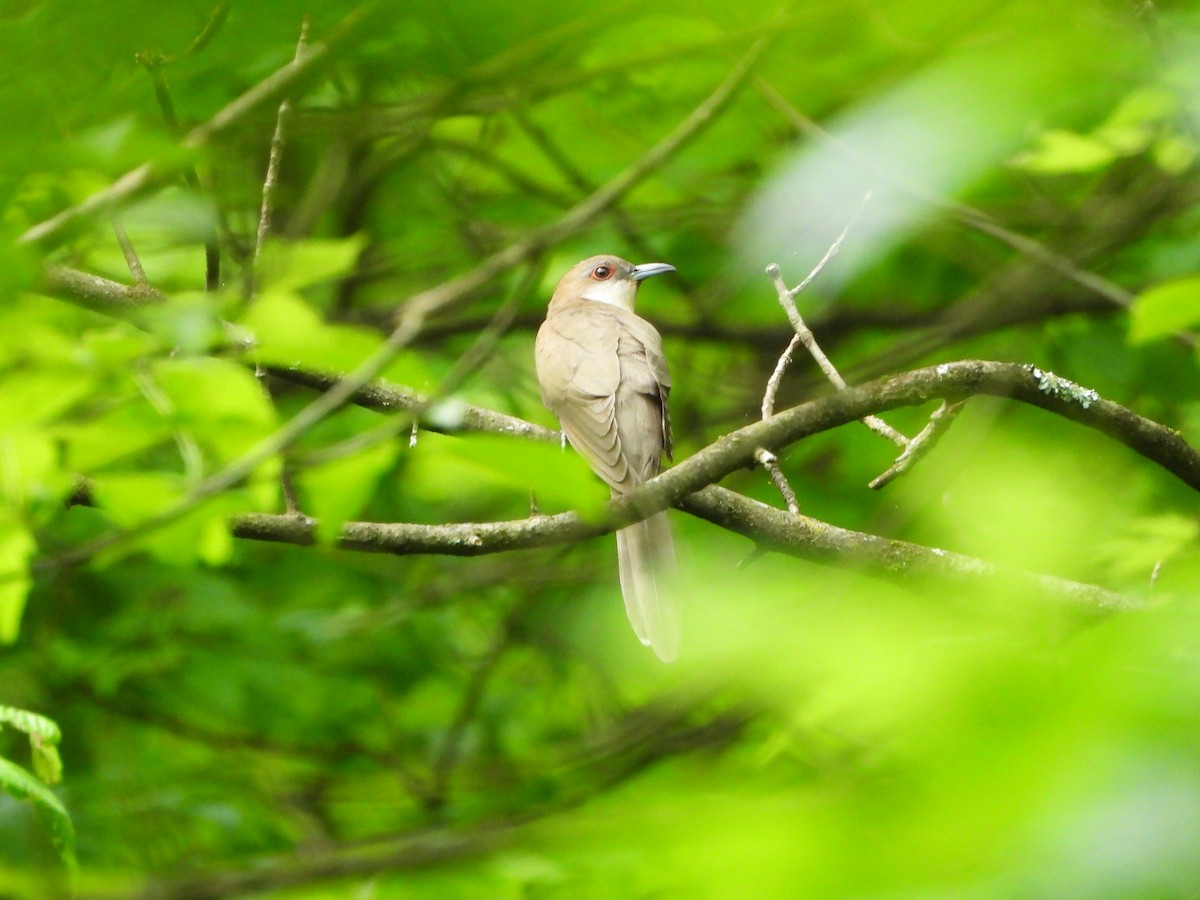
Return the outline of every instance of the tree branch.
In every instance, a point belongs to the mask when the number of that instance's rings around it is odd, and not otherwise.
[[[1132,601],[1102,589],[1043,576],[1013,573],[968,557],[842,529],[819,521],[780,512],[713,485],[731,471],[750,465],[759,446],[775,451],[805,437],[858,420],[868,413],[923,404],[936,398],[954,403],[979,394],[1006,397],[1030,404],[1102,432],[1163,467],[1190,486],[1200,491],[1200,455],[1175,432],[1075,384],[1033,367],[989,361],[965,361],[934,366],[880,380],[806,403],[726,435],[684,462],[610,504],[604,516],[585,520],[573,512],[503,522],[430,525],[407,523],[346,523],[337,544],[348,549],[404,555],[426,553],[472,556],[575,542],[611,531],[674,505],[768,546],[804,558],[858,568],[888,580],[909,582],[946,581],[956,584],[991,584],[1002,574],[1041,594],[1103,610],[1130,606]],[[317,522],[290,516],[246,514],[232,520],[233,534],[242,538],[308,545],[317,542]],[[459,430],[489,430],[486,417],[475,411],[471,427],[460,422]],[[555,432],[532,430],[529,435],[548,440]]]
[[[1013,569],[961,554],[842,528],[822,521],[784,511],[723,488],[711,486],[684,498],[679,505],[684,511],[755,541],[760,549],[772,550],[813,562],[849,569],[907,588],[936,585],[976,591],[1007,584],[1032,596],[1095,614],[1139,607],[1138,600],[1089,584]]]
[[[61,265],[50,265],[45,268],[41,289],[52,295],[61,295],[80,305],[97,312],[109,314],[127,311],[150,305],[166,302],[168,297],[148,284],[128,285]]]

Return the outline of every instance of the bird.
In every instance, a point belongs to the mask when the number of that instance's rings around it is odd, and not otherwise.
[[[667,263],[634,264],[614,255],[598,255],[577,263],[558,282],[535,342],[536,370],[543,402],[557,417],[567,441],[608,485],[614,497],[628,493],[660,472],[663,458],[671,459],[672,440],[668,401],[671,382],[660,335],[653,325],[633,312],[639,285],[647,278],[677,270]],[[638,638],[666,663],[677,658],[680,641],[678,602],[671,585],[675,564],[673,541],[665,510],[616,531],[620,583],[627,615]]]

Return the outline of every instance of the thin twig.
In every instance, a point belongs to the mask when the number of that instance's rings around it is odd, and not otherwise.
[[[795,515],[799,515],[799,505],[794,491],[781,469],[777,455],[759,447],[755,455],[756,460],[762,465],[779,491],[789,512]],[[762,418],[766,419],[773,415],[777,394],[784,372],[800,342],[800,335],[794,335],[788,346],[777,362],[774,370],[768,381],[762,404]]]
[[[848,386],[816,342],[815,337],[799,313],[794,298],[812,283],[838,252],[872,194],[868,192],[849,221],[808,275],[795,288],[787,289],[777,264],[771,263],[766,270],[775,284],[780,303],[792,324],[795,334],[779,359],[767,383],[762,404],[762,419],[768,418],[773,414],[776,398],[784,373],[798,346],[803,345],[822,370],[840,391]],[[758,448],[755,459],[765,468],[784,500],[789,512],[796,516],[800,511],[795,493],[779,465],[777,456],[764,448]],[[867,426],[903,446],[907,446],[907,439],[875,416],[869,416],[863,420]]]
[[[123,226],[119,220],[113,220],[112,226],[132,277],[135,286],[145,286],[149,283],[139,258]]]
[[[890,468],[871,481],[868,486],[873,490],[879,490],[912,467],[917,461],[925,456],[948,429],[965,404],[965,401],[954,403],[944,402],[932,415],[926,426],[918,435],[911,439],[906,447]]]
[[[786,311],[800,341],[830,381],[840,390],[845,390],[848,385],[819,346],[811,330],[803,320],[794,301],[795,291],[787,288],[777,264],[771,263],[765,268],[775,285],[780,303]],[[862,421],[867,427],[903,448],[907,447],[908,439],[876,416],[865,416]],[[800,286],[811,283],[812,273]],[[828,253],[826,259],[831,258]]]
[[[191,56],[203,49],[212,39],[224,24],[233,0],[223,0],[215,6],[203,28],[184,51],[170,55],[146,52],[136,54],[137,61],[145,67],[153,71],[173,64]]]
[[[777,362],[774,370],[768,381],[761,408],[763,420],[774,414],[778,390],[784,373],[791,360],[796,349],[800,344],[800,334],[794,334],[786,349]]]
[[[267,169],[262,188],[262,199],[252,264],[250,271],[252,284],[263,245],[271,227],[274,195],[278,184],[279,170],[286,138],[285,127],[291,107],[291,99],[286,97],[280,103],[277,114],[275,127],[271,142]],[[293,60],[294,67],[299,65],[307,47],[309,27],[309,18],[304,16]]]
[[[765,468],[784,501],[788,511],[794,515],[798,515],[800,511],[798,500],[794,490],[781,469],[777,455],[760,447],[755,454],[755,459]]]

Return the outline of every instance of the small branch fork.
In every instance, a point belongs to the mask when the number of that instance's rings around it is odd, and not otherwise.
[[[785,371],[798,347],[803,346],[832,384],[841,392],[849,386],[818,344],[812,331],[804,321],[794,299],[813,282],[838,252],[871,197],[868,191],[850,220],[817,264],[795,288],[788,288],[777,263],[770,263],[765,269],[775,286],[779,302],[796,333],[779,359],[767,383],[761,410],[763,421],[774,415],[776,398]],[[869,483],[869,488],[878,490],[908,469],[928,452],[953,421],[963,404],[943,403],[932,416],[927,426],[914,438],[910,439],[873,414],[859,420],[873,431],[896,444],[903,451],[890,468]],[[779,465],[778,456],[764,448],[757,448],[754,458],[765,468],[782,497],[790,514],[799,515],[799,507],[795,494]]]

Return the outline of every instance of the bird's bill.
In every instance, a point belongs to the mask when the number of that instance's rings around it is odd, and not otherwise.
[[[631,277],[634,281],[639,282],[653,276],[676,271],[675,267],[669,264],[661,263],[647,263],[634,266],[633,272]]]

